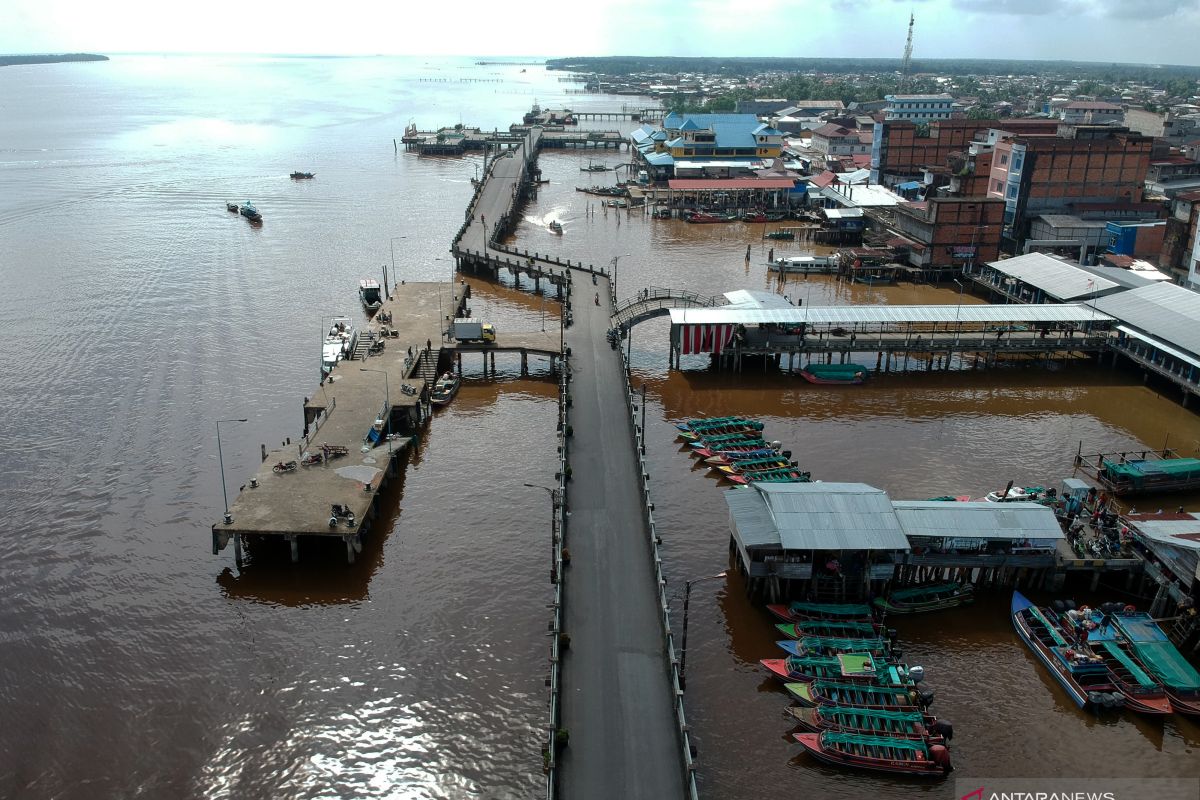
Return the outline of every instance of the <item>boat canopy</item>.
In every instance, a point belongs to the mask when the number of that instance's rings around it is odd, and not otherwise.
[[[887,737],[827,731],[821,734],[821,742],[825,745],[851,745],[856,746],[901,749],[927,753],[928,749],[924,741],[901,739]]]
[[[1114,617],[1120,629],[1132,643],[1139,658],[1153,670],[1165,685],[1174,689],[1200,689],[1200,673],[1187,662],[1149,615],[1139,614],[1133,615],[1119,614]]]

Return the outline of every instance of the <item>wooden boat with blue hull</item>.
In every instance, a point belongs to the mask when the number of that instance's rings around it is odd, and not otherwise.
[[[955,607],[973,602],[974,598],[972,585],[952,582],[921,585],[895,591],[886,598],[875,598],[874,605],[887,613],[898,614],[920,613]]]
[[[730,464],[712,465],[713,469],[724,474],[731,475],[740,474],[748,472],[778,469],[786,469],[798,467],[797,463],[791,461],[779,454],[775,455],[741,460],[736,460]]]
[[[870,621],[837,619],[804,619],[785,624],[776,625],[776,628],[789,638],[796,639],[814,636],[867,639],[887,636],[890,632],[883,626]]]
[[[714,448],[735,447],[748,445],[769,446],[758,431],[730,431],[728,432],[716,432],[687,441],[687,446],[694,450],[705,448]]]
[[[430,404],[438,406],[443,406],[448,405],[456,394],[461,384],[461,378],[452,372],[446,372],[436,381],[430,396]]]
[[[790,655],[800,657],[829,657],[848,652],[867,653],[880,660],[893,660],[900,657],[899,651],[893,652],[890,641],[882,638],[870,639],[847,639],[832,637],[805,637],[800,639],[789,639],[776,642],[777,646]]]
[[[240,205],[239,213],[252,223],[257,223],[262,221],[262,216],[252,204],[248,201]]]
[[[898,738],[937,741],[947,743],[953,736],[953,725],[947,721],[940,720],[934,715],[918,711],[888,711],[847,706],[817,706],[813,707],[791,706],[787,710],[801,728],[808,732],[817,733],[827,730],[831,731]]]
[[[699,418],[680,423],[676,423],[676,428],[681,431],[697,431],[706,428],[734,422],[745,422],[752,421],[747,418],[740,416],[728,416],[726,417]]]
[[[864,382],[868,373],[868,368],[862,365],[849,363],[845,364],[808,364],[797,373],[810,383],[822,385],[857,385]]]
[[[692,454],[703,458],[707,458],[715,455],[725,455],[738,454],[756,450],[777,450],[780,442],[767,442],[759,436],[739,435],[741,437],[725,441],[719,441],[711,443],[699,442],[688,442],[687,446]]]
[[[1101,611],[1094,610],[1084,614],[1084,623],[1088,628],[1087,651],[1103,660],[1109,672],[1109,680],[1125,698],[1125,708],[1144,714],[1160,715],[1172,713],[1173,707],[1163,685],[1150,674],[1130,653],[1120,634]],[[1067,637],[1071,626],[1070,617],[1065,614],[1053,621],[1059,626],[1060,633]]]
[[[1127,644],[1127,650],[1145,670],[1162,684],[1174,710],[1179,713],[1196,716],[1200,714],[1200,674],[1180,653],[1150,615],[1143,612],[1130,611],[1112,613],[1112,622]]]
[[[833,765],[898,774],[937,778],[945,778],[952,770],[948,749],[942,744],[929,741],[826,731],[821,733],[801,733],[792,735],[809,754],[821,761]]]
[[[1010,609],[1014,626],[1018,635],[1080,708],[1103,709],[1118,709],[1124,706],[1124,697],[1110,681],[1107,667],[1103,660],[1073,647],[1043,611],[1018,592],[1013,592]]]
[[[837,604],[796,601],[787,605],[775,604],[766,607],[769,612],[785,622],[792,622],[804,620],[825,620],[870,621],[873,613],[871,606],[864,604]]]
[[[808,682],[789,682],[784,684],[784,688],[794,700],[806,707],[829,706],[847,706],[883,710],[925,711],[934,701],[934,692],[928,689],[920,690],[912,686],[889,687],[860,683],[825,680]]]
[[[747,421],[745,422],[736,422],[693,431],[680,432],[677,437],[692,442],[709,441],[716,437],[734,434],[758,434],[764,429],[764,424],[760,422]]]

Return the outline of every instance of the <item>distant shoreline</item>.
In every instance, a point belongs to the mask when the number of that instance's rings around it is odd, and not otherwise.
[[[46,54],[24,55],[0,55],[0,66],[44,64],[74,62],[109,61],[108,57],[103,55],[80,53],[72,53],[70,54]]]

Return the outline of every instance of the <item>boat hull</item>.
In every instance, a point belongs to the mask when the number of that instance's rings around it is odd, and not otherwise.
[[[801,744],[810,755],[825,763],[837,766],[905,775],[943,779],[951,770],[948,761],[944,767],[932,761],[894,758],[880,758],[843,752],[824,747],[821,742],[821,735],[814,733],[793,734],[794,739]]]

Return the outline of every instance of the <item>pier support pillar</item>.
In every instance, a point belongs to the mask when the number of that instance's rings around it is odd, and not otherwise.
[[[298,545],[298,539],[296,535],[288,535],[284,537],[288,541],[290,548],[290,555],[292,563],[298,563],[299,558]]]
[[[242,540],[240,534],[233,534],[235,557],[235,562],[240,568],[243,560]]]
[[[1101,576],[1101,571],[1098,567],[1092,571],[1093,573],[1090,592],[1094,593],[1097,591],[1099,584]]]
[[[354,537],[348,535],[343,537],[346,545],[347,558],[348,564],[354,564],[356,559],[355,557],[356,549],[354,542],[355,537]]]

